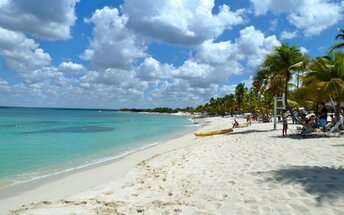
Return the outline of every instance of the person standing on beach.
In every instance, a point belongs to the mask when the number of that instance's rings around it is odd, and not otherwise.
[[[251,115],[247,115],[246,118],[246,120],[247,126],[251,126]]]
[[[288,125],[288,119],[287,121],[288,116],[289,116],[287,111],[285,110],[283,110],[282,113],[282,119],[283,125],[282,134],[283,136],[287,135]]]

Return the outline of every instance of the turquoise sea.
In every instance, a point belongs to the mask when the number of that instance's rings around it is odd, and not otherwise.
[[[191,120],[186,117],[156,114],[133,113],[105,110],[55,109],[33,108],[0,108],[0,187],[15,183],[18,183],[77,169],[94,164],[118,158],[161,142],[161,139],[167,139],[191,131],[194,127]]]

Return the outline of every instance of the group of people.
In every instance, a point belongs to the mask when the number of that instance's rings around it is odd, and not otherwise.
[[[320,110],[318,114],[318,117],[315,116],[315,114],[311,114],[305,117],[304,123],[301,134],[313,132],[316,129],[320,129],[324,131],[325,131],[329,128],[335,125],[337,120],[335,118],[332,114],[330,116],[331,120],[327,122],[328,116],[328,112],[326,108],[325,103],[321,103]],[[287,135],[288,126],[288,122],[287,119],[290,115],[289,111],[283,110],[282,113],[282,117],[283,125],[282,134],[283,136]]]
[[[246,118],[246,126],[243,127],[250,126],[251,126],[252,122],[252,118],[254,118],[250,115],[247,115]],[[240,127],[239,123],[235,118],[234,121],[232,129],[233,128],[239,128]]]
[[[306,118],[303,130],[303,132],[310,129],[321,128],[326,129],[328,113],[326,107],[324,103],[321,103],[320,111],[319,114],[319,118],[316,118],[315,115],[312,115],[308,118]],[[289,111],[283,110],[282,113],[282,123],[283,121],[282,136],[288,135],[287,134],[288,126],[288,122],[287,118],[291,115]]]
[[[328,112],[326,108],[325,103],[321,103],[320,110],[318,113],[318,117],[315,116],[315,114],[311,114],[305,117],[303,129],[302,133],[303,132],[310,132],[314,130],[315,129],[322,129],[324,132],[327,128],[331,127],[336,124],[336,119],[333,115],[329,115],[331,119],[330,121],[327,121],[328,117]],[[296,118],[293,114],[290,114],[290,112],[286,110],[283,110],[281,115],[280,118],[283,124],[282,133],[283,136],[286,136],[288,131],[288,116],[292,116],[293,120],[293,124],[295,122]],[[248,114],[245,118],[246,118],[246,124],[240,126],[238,121],[235,118],[232,128],[235,128],[250,126],[252,121],[253,120],[257,119],[256,115],[252,114],[252,115]]]

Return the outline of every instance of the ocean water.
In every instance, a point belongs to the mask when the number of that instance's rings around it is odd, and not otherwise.
[[[177,116],[154,114],[133,113],[103,110],[76,110],[32,108],[0,108],[0,187],[15,183],[19,183],[30,180],[77,169],[90,165],[118,158],[158,143],[162,139],[187,132],[193,129],[192,121],[185,117]]]

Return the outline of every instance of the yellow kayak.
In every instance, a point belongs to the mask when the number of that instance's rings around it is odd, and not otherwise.
[[[207,132],[199,133],[194,133],[195,136],[209,136],[213,135],[224,134],[228,133],[233,132],[233,129],[225,129],[221,130]]]

